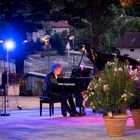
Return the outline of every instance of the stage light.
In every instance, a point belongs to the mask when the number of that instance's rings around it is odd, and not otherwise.
[[[0,43],[3,43],[3,40],[0,40]]]
[[[81,50],[83,52],[87,51],[86,50],[84,45]]]
[[[70,40],[74,40],[76,38],[74,36],[70,36],[69,39]]]
[[[49,43],[50,35],[46,35],[41,38],[41,39],[45,44],[46,45],[50,44]]]
[[[10,70],[9,65],[10,67],[9,62],[9,51],[15,50],[14,49],[16,44],[15,43],[13,40],[7,40],[5,41],[4,42],[3,47],[6,49],[7,53],[6,57],[7,61],[6,74],[7,75],[6,79],[7,77],[6,81],[8,81],[4,84],[6,85],[4,91],[5,89],[4,94],[4,101],[3,99],[4,103],[4,111],[3,109],[4,112],[0,114],[2,116],[10,116],[9,112],[8,114],[7,111],[7,99],[8,101],[7,97],[9,94],[8,95],[9,91],[8,88],[9,90],[9,74]]]
[[[25,40],[22,42],[26,43],[29,41]]]
[[[15,47],[15,42],[12,40],[8,40],[4,42],[4,48],[9,51],[13,50]]]

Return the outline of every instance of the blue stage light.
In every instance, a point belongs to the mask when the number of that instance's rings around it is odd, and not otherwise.
[[[4,48],[9,51],[14,50],[16,46],[15,42],[12,40],[8,40],[4,42]]]
[[[25,40],[24,39],[24,43],[27,43],[29,41]]]
[[[0,40],[1,45],[3,42],[3,40]]]

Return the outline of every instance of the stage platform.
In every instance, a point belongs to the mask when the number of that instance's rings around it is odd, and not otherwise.
[[[89,108],[86,110],[87,114],[86,116],[78,117],[62,117],[60,108],[60,104],[56,104],[55,107],[55,113],[56,114],[51,117],[49,117],[48,106],[44,105],[43,112],[43,116],[39,117],[39,101],[38,97],[29,97],[15,96],[10,96],[9,99],[9,105],[8,112],[11,115],[6,117],[0,116],[0,140],[140,140],[140,129],[135,129],[133,126],[133,122],[131,118],[128,119],[124,137],[115,137],[117,138],[108,137],[106,131],[102,117],[100,114],[93,114]],[[18,102],[18,106],[22,107],[23,110],[18,110],[17,108],[16,97]],[[2,97],[0,97],[0,100],[2,100]]]

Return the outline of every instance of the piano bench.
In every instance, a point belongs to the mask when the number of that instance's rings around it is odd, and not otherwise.
[[[59,100],[53,100],[49,97],[45,96],[40,96],[40,116],[42,116],[42,104],[44,103],[48,103],[49,105],[49,114],[51,117],[53,113],[54,115],[54,103],[58,103],[61,101]]]

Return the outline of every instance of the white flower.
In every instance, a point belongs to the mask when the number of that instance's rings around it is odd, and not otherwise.
[[[94,89],[91,87],[89,87],[88,90],[91,91]]]
[[[108,112],[108,116],[111,117],[113,116],[112,112]]]
[[[124,92],[123,96],[126,97],[127,96]]]
[[[124,101],[127,101],[126,97],[125,99],[124,97]]]
[[[109,66],[113,65],[112,64],[112,63],[108,61],[107,64]]]
[[[112,65],[115,65],[115,62],[112,62]]]
[[[123,98],[127,97],[127,94],[125,93],[120,96]]]
[[[121,98],[124,98],[123,94],[122,96],[121,94]]]
[[[94,86],[94,90],[97,90],[98,88],[98,84],[95,84]]]
[[[90,106],[93,107],[94,103],[92,102],[91,101]]]
[[[105,85],[103,85],[103,90],[105,91],[109,91],[109,85],[107,84]]]
[[[85,100],[83,101],[87,101],[88,99],[88,97],[87,97],[83,99]]]
[[[109,62],[108,60],[107,65],[110,66],[111,66],[115,64],[114,62]]]
[[[135,75],[139,72],[137,71],[139,70],[135,69],[133,70]]]
[[[94,95],[94,92],[90,92],[91,95]]]
[[[135,70],[129,70],[129,74],[132,76],[133,75],[137,75],[138,73],[137,69],[133,69]]]
[[[100,82],[102,82],[102,79],[100,78],[97,80]]]
[[[134,81],[139,81],[139,79],[136,75],[134,78]]]
[[[123,71],[121,67],[117,70],[122,71]]]
[[[132,70],[132,66],[130,64],[128,67],[129,70]]]
[[[92,81],[91,81],[88,86],[87,88],[88,90],[92,90],[91,85],[92,87]]]
[[[115,66],[114,71],[115,72],[119,71],[118,70]]]

